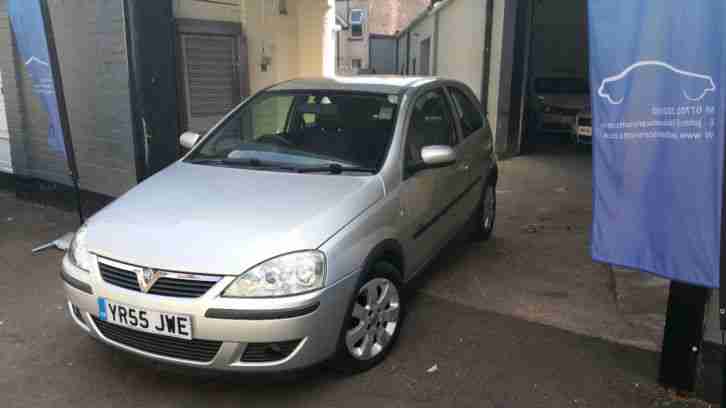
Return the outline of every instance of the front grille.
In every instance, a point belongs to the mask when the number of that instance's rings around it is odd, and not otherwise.
[[[541,126],[541,130],[545,131],[550,130],[567,130],[571,129],[571,124],[555,122],[543,122]]]
[[[96,326],[103,335],[110,340],[138,350],[162,356],[198,362],[209,362],[215,357],[222,343],[221,341],[214,341],[197,339],[187,340],[147,333],[134,330],[100,320],[94,316],[93,320]]]
[[[131,290],[140,291],[140,289],[137,278],[136,273],[118,268],[99,262],[98,266],[102,277],[105,282]]]
[[[246,348],[241,358],[242,362],[256,363],[267,362],[272,362],[282,360],[289,356],[293,352],[300,342],[300,340],[289,341],[272,343],[249,343]]]
[[[209,281],[182,279],[166,277],[162,277],[152,286],[148,293],[158,295],[174,297],[193,298],[199,297],[205,294],[210,288],[216,284],[216,281]],[[138,282],[137,277],[135,272],[125,270],[100,262],[99,263],[99,268],[102,277],[105,282],[131,290],[136,291],[141,291]]]
[[[590,117],[588,118],[582,117],[578,119],[578,125],[581,126],[592,126],[592,118]]]

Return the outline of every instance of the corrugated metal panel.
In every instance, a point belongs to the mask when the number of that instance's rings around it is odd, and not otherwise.
[[[181,34],[182,62],[184,72],[184,84],[186,97],[188,129],[202,133],[207,130],[240,101],[240,84],[238,68],[238,54],[239,46],[237,37],[218,35],[190,34]]]

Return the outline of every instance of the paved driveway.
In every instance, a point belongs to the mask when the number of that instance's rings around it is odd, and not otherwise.
[[[0,406],[9,407],[240,407],[291,406],[328,407],[563,407],[700,406],[700,402],[676,399],[656,386],[657,354],[646,349],[656,343],[650,331],[628,321],[617,306],[612,276],[605,268],[589,262],[586,245],[589,225],[589,157],[556,152],[519,158],[502,163],[499,223],[492,243],[473,245],[463,241],[453,243],[415,285],[408,316],[398,346],[384,364],[359,376],[345,378],[321,369],[309,370],[294,377],[277,378],[202,374],[149,364],[102,345],[83,335],[65,316],[63,295],[58,275],[60,254],[52,251],[31,257],[30,248],[76,226],[73,214],[16,200],[11,193],[0,190]]]

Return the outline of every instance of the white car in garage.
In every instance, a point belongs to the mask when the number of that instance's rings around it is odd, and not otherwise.
[[[576,115],[574,124],[572,130],[574,139],[576,144],[592,144],[592,115],[591,108],[588,106]]]
[[[539,77],[534,80],[532,91],[535,97],[530,99],[534,102],[530,107],[536,120],[536,132],[541,133],[570,133],[575,123],[575,116],[589,104],[590,94],[587,80],[580,78]]]

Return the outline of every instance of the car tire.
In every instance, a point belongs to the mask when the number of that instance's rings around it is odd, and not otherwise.
[[[338,340],[336,355],[331,359],[329,366],[336,371],[349,375],[355,374],[366,371],[383,361],[394,346],[398,338],[403,320],[404,312],[404,300],[399,270],[393,265],[384,261],[375,263],[359,282],[355,294],[348,307]]]
[[[486,241],[490,239],[493,233],[496,217],[496,190],[494,182],[488,181],[484,188],[476,211],[470,222],[471,223],[472,239],[475,241]]]

